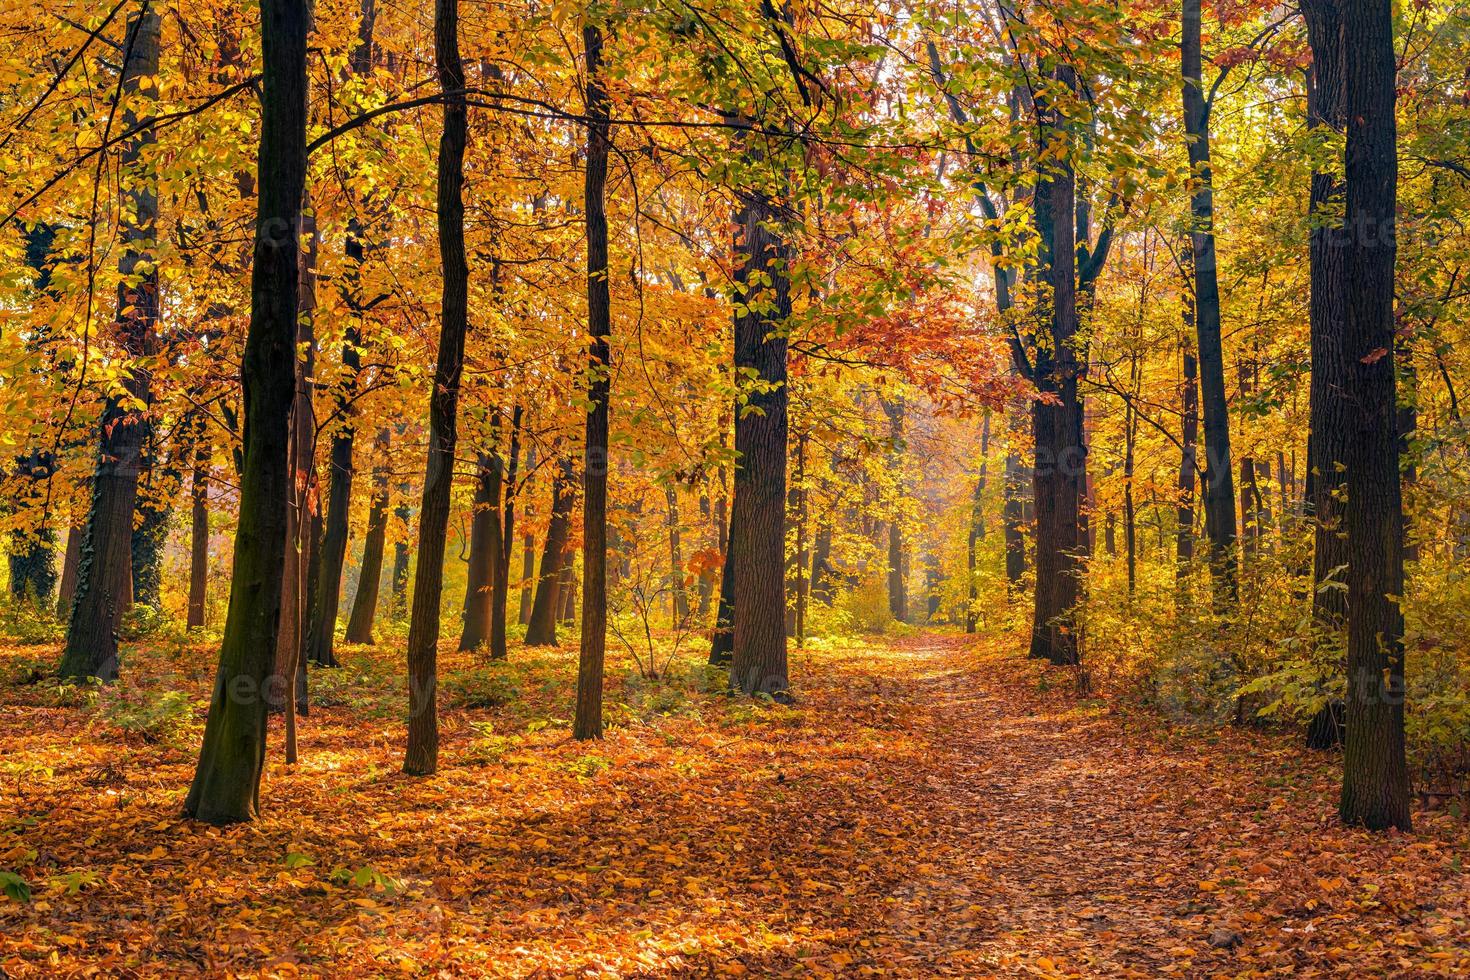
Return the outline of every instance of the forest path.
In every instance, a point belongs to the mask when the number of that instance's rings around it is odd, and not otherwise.
[[[912,691],[933,757],[919,806],[934,863],[897,894],[923,930],[913,940],[933,972],[1128,976],[1345,975],[1464,975],[1469,966],[1466,875],[1445,872],[1465,850],[1463,825],[1415,839],[1346,832],[1335,824],[1336,759],[1299,750],[1290,738],[1229,730],[1171,728],[1155,715],[1119,715],[1100,700],[1079,697],[1067,673],[1018,658],[1011,644],[980,641],[972,637],[924,635],[902,644],[916,661]]]
[[[1015,635],[819,639],[791,652],[794,708],[728,696],[690,648],[670,676],[645,680],[624,657],[611,661],[605,702],[612,725],[600,743],[568,737],[577,644],[541,651],[512,647],[510,661],[492,667],[473,655],[441,649],[441,770],[429,779],[402,776],[403,656],[393,645],[346,648],[342,670],[317,672],[297,766],[270,755],[259,821],[215,829],[181,819],[201,716],[178,738],[144,739],[118,721],[150,716],[167,690],[206,704],[213,675],[213,648],[158,645],[130,649],[126,680],[94,705],[33,680],[34,648],[0,648],[0,696],[10,723],[0,727],[0,867],[29,881],[31,902],[0,898],[0,976],[175,976],[822,977],[1470,975],[1470,854],[1463,821],[1420,813],[1417,835],[1369,835],[1335,826],[1336,759],[1304,752],[1289,737],[1185,727],[1075,692],[1071,674],[1024,659]]]

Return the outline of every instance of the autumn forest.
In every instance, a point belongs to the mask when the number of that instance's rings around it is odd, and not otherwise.
[[[1470,9],[1454,0],[898,0],[418,1],[0,0],[0,865],[0,976],[355,976],[1463,976],[1470,972],[1470,443]]]

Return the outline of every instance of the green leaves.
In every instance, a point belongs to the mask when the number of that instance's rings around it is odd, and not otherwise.
[[[16,873],[9,871],[0,871],[0,890],[11,900],[22,903],[29,903],[31,899],[31,889],[26,880]]]

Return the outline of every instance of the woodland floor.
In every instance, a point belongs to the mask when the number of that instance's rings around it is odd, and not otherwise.
[[[608,698],[619,724],[600,745],[574,744],[566,734],[572,655],[511,650],[519,664],[475,671],[465,655],[444,656],[446,704],[491,700],[474,691],[516,695],[500,707],[446,707],[440,774],[427,780],[400,776],[401,704],[394,651],[352,648],[302,727],[302,762],[293,769],[271,761],[259,823],[220,831],[180,820],[198,730],[154,744],[127,733],[101,705],[72,703],[28,678],[28,662],[52,649],[0,647],[0,864],[31,883],[31,902],[0,899],[0,975],[458,975],[647,977],[733,975],[1059,976],[1466,975],[1470,970],[1470,882],[1465,824],[1445,813],[1421,814],[1416,835],[1372,836],[1334,826],[1335,759],[1303,753],[1284,735],[1169,728],[1156,718],[1074,694],[1068,677],[1020,659],[1011,640],[932,635],[794,653],[798,707],[761,707],[703,690],[693,669],[680,681],[653,685],[615,669]],[[137,675],[171,669],[202,700],[210,670],[207,646],[135,651],[124,667]]]

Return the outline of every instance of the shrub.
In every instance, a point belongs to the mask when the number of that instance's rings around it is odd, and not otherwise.
[[[150,743],[180,744],[193,729],[195,711],[193,702],[185,692],[176,690],[160,692],[146,689],[119,688],[106,690],[99,700],[99,717],[106,726],[125,735],[136,736]]]
[[[464,708],[493,708],[503,706],[517,699],[520,695],[517,679],[506,665],[493,665],[472,668],[452,673],[445,677],[440,685],[448,705]]]

